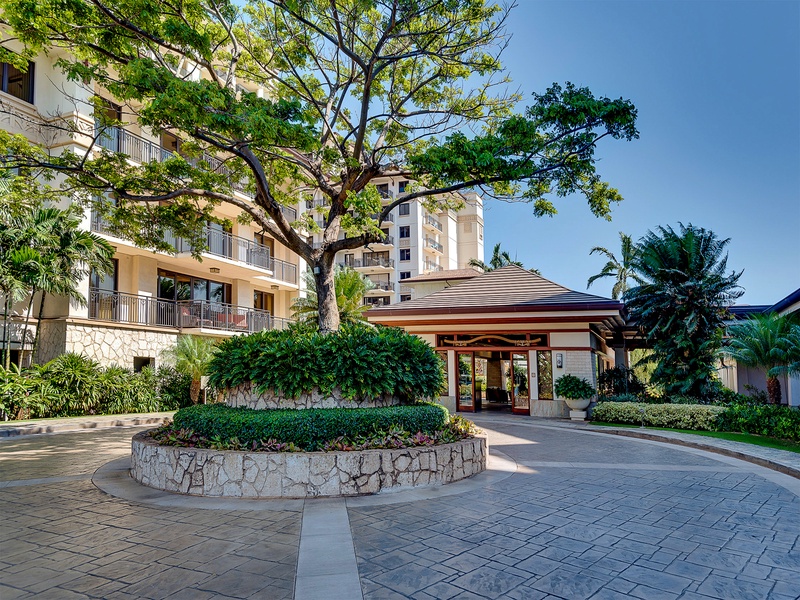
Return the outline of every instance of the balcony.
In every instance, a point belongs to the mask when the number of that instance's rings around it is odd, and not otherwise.
[[[287,319],[274,317],[267,311],[223,303],[198,300],[182,301],[173,301],[137,295],[91,288],[89,294],[89,319],[145,326],[169,328],[178,330],[191,329],[204,329],[240,333],[252,333],[268,329],[285,329],[291,321]]]
[[[395,264],[394,259],[382,257],[372,257],[368,255],[365,255],[361,258],[348,260],[342,263],[338,263],[343,267],[348,267],[357,269],[360,268],[382,268],[393,269]]]
[[[206,230],[207,248],[202,253],[240,262],[256,268],[272,271],[274,278],[297,285],[297,266],[291,263],[271,257],[269,248],[252,240],[234,235],[230,233],[209,228]],[[91,217],[91,228],[93,232],[109,235],[116,235],[110,228],[108,222],[94,210]],[[175,248],[177,253],[192,253],[192,248],[187,240],[167,234],[164,239]]]
[[[443,228],[441,222],[431,216],[426,214],[423,218],[423,225],[435,230],[442,234]]]
[[[371,244],[372,245],[380,245],[393,246],[394,244],[394,237],[391,235],[385,234],[382,239],[378,241]]]
[[[382,222],[385,223],[394,223],[394,217],[393,213],[388,213],[385,217]],[[378,213],[370,215],[370,217],[376,220],[378,220],[380,215]]]
[[[377,281],[370,278],[370,282],[375,286],[368,292],[393,292],[395,289],[395,285],[393,282],[381,281]]]
[[[426,260],[423,264],[423,271],[438,272],[443,271],[443,267],[431,261]]]
[[[156,143],[134,134],[120,127],[105,127],[96,142],[100,147],[127,155],[133,161],[139,163],[162,162],[176,155],[171,151],[165,149]],[[182,157],[186,162],[195,167],[202,161],[206,163],[211,171],[226,176],[232,189],[252,199],[252,193],[246,190],[246,181],[235,176],[232,171],[225,166],[223,161],[204,152],[201,158]],[[287,220],[293,223],[297,218],[297,212],[295,208],[282,206],[281,210]],[[100,125],[96,123],[95,128],[100,129]]]
[[[442,254],[444,249],[442,244],[438,242],[431,238],[425,237],[424,240],[425,247],[431,249]]]
[[[365,297],[363,300],[363,304],[366,306],[387,306],[391,304],[391,299],[388,297]]]

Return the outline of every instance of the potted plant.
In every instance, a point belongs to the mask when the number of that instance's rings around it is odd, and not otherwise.
[[[568,374],[562,376],[555,381],[555,391],[558,397],[563,398],[570,409],[570,418],[573,420],[584,420],[587,415],[586,410],[595,394],[595,389],[586,379],[582,379],[572,375]]]

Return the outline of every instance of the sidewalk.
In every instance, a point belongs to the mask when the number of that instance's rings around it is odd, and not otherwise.
[[[147,425],[159,425],[171,419],[174,412],[86,416],[77,417],[0,422],[0,439],[9,437],[26,435],[106,429],[116,427],[129,427]]]
[[[639,438],[700,449],[743,460],[781,472],[800,479],[800,453],[754,445],[741,442],[726,440],[679,432],[656,430],[648,428],[630,428],[607,426],[596,426],[589,423],[576,423],[569,421],[552,421],[551,425],[627,437]]]

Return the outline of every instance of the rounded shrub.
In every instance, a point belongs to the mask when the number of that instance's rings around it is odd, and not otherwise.
[[[688,404],[651,404],[627,402],[598,402],[592,412],[592,420],[611,423],[634,424],[642,424],[654,427],[715,431],[717,427],[718,416],[725,410],[721,407],[708,405]]]
[[[445,378],[440,359],[426,342],[397,328],[353,324],[344,326],[337,332],[325,335],[301,326],[293,326],[286,330],[270,330],[244,336],[237,336],[222,342],[209,367],[209,383],[220,390],[251,382],[259,392],[274,390],[288,396],[297,396],[316,387],[326,394],[338,387],[345,398],[375,397],[384,394],[394,395],[407,402],[437,396],[444,386]]]
[[[221,404],[199,405],[183,408],[174,415],[173,428],[188,430],[205,437],[226,441],[235,439],[246,445],[265,440],[273,439],[283,443],[291,443],[304,450],[316,450],[331,440],[345,436],[349,437],[368,436],[376,431],[398,427],[406,431],[432,434],[446,425],[449,419],[447,408],[431,403],[418,403],[413,405],[374,408],[356,408],[255,410],[243,407],[231,407]]]

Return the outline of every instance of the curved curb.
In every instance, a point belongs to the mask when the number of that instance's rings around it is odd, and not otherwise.
[[[771,460],[742,452],[709,444],[674,438],[646,432],[623,430],[605,430],[593,427],[594,428],[582,430],[611,435],[633,438],[665,443],[697,449],[734,458],[757,465],[800,479],[800,469]]]
[[[98,468],[92,476],[91,481],[99,490],[113,497],[128,501],[162,508],[243,511],[275,510],[302,511],[305,502],[323,502],[333,500],[325,497],[302,499],[259,499],[192,496],[162,491],[139,484],[130,475],[130,457],[121,457]],[[466,479],[442,486],[410,489],[358,497],[345,498],[348,507],[403,503],[452,496],[495,484],[513,475],[517,470],[517,463],[505,453],[490,449],[487,469]]]

